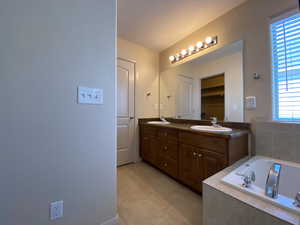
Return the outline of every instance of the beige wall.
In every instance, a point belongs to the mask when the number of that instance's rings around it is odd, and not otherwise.
[[[0,211],[0,225],[46,225],[50,224],[65,225],[98,225],[116,216],[116,179],[115,84],[115,34],[116,2],[88,0],[84,1],[64,0],[43,1],[39,0],[3,0],[0,4],[0,27],[1,31],[0,46],[0,150],[0,176],[1,180],[0,195],[1,202]],[[77,85],[104,88],[104,105],[80,105],[76,103]],[[64,218],[54,222],[49,221],[49,201],[64,200]]]
[[[259,118],[265,120],[271,120],[271,77],[269,29],[270,17],[277,15],[282,12],[290,9],[296,7],[298,1],[294,0],[250,0],[210,23],[169,48],[160,53],[160,72],[165,71],[170,65],[168,58],[179,51],[200,40],[204,40],[206,36],[213,36],[217,35],[219,39],[219,44],[199,54],[202,55],[220,48],[239,40],[245,40],[244,57],[244,70],[245,96],[249,96],[253,95],[257,96],[257,110],[246,111],[245,116],[246,122],[254,118]],[[255,72],[261,73],[262,77],[260,80],[254,80],[251,75]]]
[[[159,114],[159,74],[158,53],[152,50],[148,49],[144,47],[128,41],[118,37],[117,47],[118,51],[118,57],[136,62],[135,93],[135,112],[136,124],[135,141],[136,161],[138,158],[137,148],[138,144],[138,131],[137,133],[138,118],[153,117],[157,117]],[[151,94],[150,96],[146,96],[149,91]]]
[[[158,116],[159,112],[158,106],[159,96],[158,56],[158,53],[152,50],[148,49],[144,47],[120,38],[118,38],[118,42],[117,46],[118,50],[118,57],[137,62],[136,63],[136,68],[135,91],[135,114],[137,118],[146,117],[153,117]],[[147,96],[147,92],[151,92],[151,96]]]

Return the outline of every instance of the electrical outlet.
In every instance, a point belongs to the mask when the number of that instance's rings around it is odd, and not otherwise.
[[[57,201],[55,202],[51,202],[50,205],[50,220],[56,220],[63,217],[63,206],[64,202],[62,201]]]

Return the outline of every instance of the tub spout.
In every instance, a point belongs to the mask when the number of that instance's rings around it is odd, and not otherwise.
[[[271,167],[269,171],[268,176],[266,182],[265,192],[266,196],[276,199],[275,198],[279,197],[278,196],[279,182],[282,165],[277,163],[274,163]]]

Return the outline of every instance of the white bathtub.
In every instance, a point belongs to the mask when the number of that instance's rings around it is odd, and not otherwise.
[[[278,160],[257,156],[252,158],[230,173],[222,179],[222,183],[223,182],[240,190],[255,196],[261,199],[269,202],[273,204],[291,211],[295,213],[300,214],[300,208],[294,206],[294,199],[297,193],[300,192],[300,168],[299,164],[286,162]],[[274,162],[282,164],[282,166],[279,184],[279,194],[277,199],[273,199],[265,195],[265,188],[267,176],[270,168]],[[252,183],[250,187],[246,188],[242,186],[243,182],[242,174],[244,174],[249,170],[255,171],[256,181]]]

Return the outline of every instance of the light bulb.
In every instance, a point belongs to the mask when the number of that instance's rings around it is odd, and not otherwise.
[[[206,45],[207,44],[211,44],[213,40],[212,37],[207,37],[205,40]]]
[[[174,56],[170,56],[169,59],[172,63],[175,59],[175,57]]]
[[[194,46],[190,46],[189,49],[189,51],[190,53],[194,51],[195,47]]]
[[[181,51],[181,55],[184,56],[187,54],[187,50],[185,49],[184,49]]]
[[[196,48],[200,48],[199,49],[203,47],[203,42],[199,41],[200,42],[197,42],[196,46],[198,47]]]

